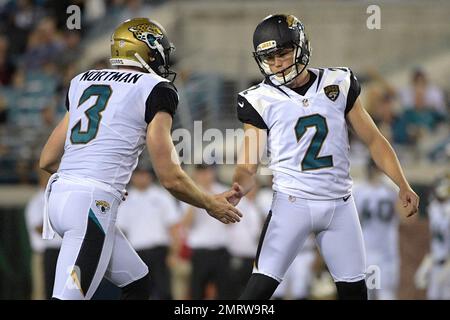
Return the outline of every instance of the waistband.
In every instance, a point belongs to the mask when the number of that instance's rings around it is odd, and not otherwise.
[[[57,176],[56,180],[64,180],[69,181],[73,183],[78,184],[85,186],[93,186],[100,189],[104,191],[112,194],[120,201],[121,201],[125,200],[126,192],[126,190],[121,190],[123,191],[118,190],[107,184],[90,178],[83,177],[79,177],[67,174],[63,174],[57,173],[58,176]]]

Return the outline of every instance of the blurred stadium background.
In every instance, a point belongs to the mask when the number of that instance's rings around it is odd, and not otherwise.
[[[203,128],[241,128],[235,113],[235,94],[262,79],[251,55],[253,29],[262,18],[273,13],[291,13],[303,20],[313,48],[311,67],[350,66],[363,85],[362,96],[365,105],[383,132],[395,147],[409,179],[421,197],[420,217],[400,225],[401,274],[399,299],[424,299],[424,291],[414,287],[413,276],[428,249],[430,240],[427,219],[427,206],[434,182],[449,171],[450,143],[450,127],[448,121],[450,102],[450,1],[390,1],[296,1],[142,0],[82,0],[78,1],[50,0],[0,0],[0,299],[31,299],[33,289],[32,272],[36,265],[32,261],[32,252],[24,217],[24,208],[38,188],[37,160],[41,149],[52,129],[65,112],[64,99],[70,79],[87,68],[108,68],[109,38],[114,27],[125,19],[142,16],[157,20],[164,26],[176,48],[174,69],[179,73],[175,83],[180,93],[180,104],[173,128],[192,129],[194,120],[203,120]],[[368,154],[358,141],[352,139],[352,173],[355,180],[364,180],[364,169]],[[66,7],[76,3],[81,9],[81,29],[68,31]],[[373,3],[381,8],[381,29],[369,30],[365,24],[369,16],[365,9]],[[230,166],[219,167],[218,177],[225,185],[231,181]]]

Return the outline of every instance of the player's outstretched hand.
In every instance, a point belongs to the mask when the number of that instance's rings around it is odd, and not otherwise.
[[[230,191],[232,192],[230,196],[228,197],[227,198],[228,202],[235,206],[239,203],[242,197],[244,196],[243,189],[239,184],[235,182],[235,184],[234,182]],[[231,191],[235,191],[234,193]]]
[[[402,202],[402,205],[405,209],[407,213],[407,217],[409,217],[417,213],[418,212],[419,200],[419,196],[409,187],[407,187],[403,189],[400,189],[399,193],[399,197]]]
[[[233,189],[223,193],[212,196],[210,199],[207,209],[208,214],[213,217],[225,224],[239,222],[242,216],[241,212],[230,203],[229,203],[228,199],[234,197],[237,192]]]

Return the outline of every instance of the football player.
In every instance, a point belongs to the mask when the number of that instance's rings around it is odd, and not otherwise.
[[[179,199],[206,210],[210,215],[226,224],[239,221],[240,213],[226,199],[237,191],[231,190],[215,196],[209,195],[199,189],[171,157],[175,153],[170,131],[178,100],[177,91],[169,79],[175,75],[169,68],[169,57],[173,48],[162,26],[146,18],[134,18],[126,21],[118,26],[111,38],[111,64],[119,69],[90,70],[76,76],[71,81],[66,100],[67,114],[54,130],[43,149],[40,160],[40,167],[53,174],[47,186],[47,199],[44,217],[44,238],[52,238],[55,232],[64,237],[57,265],[53,295],[57,299],[90,299],[104,276],[122,289],[122,299],[145,299],[149,296],[148,287],[148,269],[115,224],[118,206],[124,197],[124,189],[138,161],[138,157],[146,144],[149,150],[153,166],[162,185]]]
[[[392,186],[384,181],[381,173],[376,167],[372,160],[368,162],[367,169],[367,181],[355,185],[353,191],[356,207],[358,211],[361,222],[367,258],[367,267],[375,267],[374,271],[378,272],[375,276],[380,278],[375,280],[379,284],[379,288],[369,288],[368,293],[369,300],[392,300],[396,299],[399,280],[399,267],[400,261],[399,244],[398,240],[399,236],[399,217],[396,210],[398,201],[396,191]]]
[[[450,299],[450,174],[438,181],[434,190],[432,199],[428,207],[429,225],[431,236],[430,254],[431,262],[429,270],[429,278],[427,290],[427,298],[435,300],[442,299],[446,300]]]
[[[349,157],[348,122],[367,146],[377,166],[391,178],[400,189],[399,196],[409,216],[417,212],[419,198],[411,188],[403,173],[399,162],[390,144],[380,133],[358,98],[360,87],[357,79],[349,68],[307,68],[311,53],[311,47],[301,21],[292,15],[277,14],[266,17],[256,28],[253,37],[254,57],[264,78],[263,82],[238,94],[237,113],[244,126],[247,137],[256,137],[256,142],[247,139],[243,145],[243,162],[236,167],[234,177],[234,188],[241,190],[231,201],[235,203],[252,188],[258,166],[252,159],[258,158],[264,148],[263,133],[267,131],[267,147],[271,159],[269,167],[273,172],[274,199],[261,236],[253,273],[242,295],[241,299],[269,299],[309,234],[314,233],[321,253],[336,284],[339,299],[368,299],[365,281],[365,254],[362,232],[351,191],[352,180],[349,174]]]

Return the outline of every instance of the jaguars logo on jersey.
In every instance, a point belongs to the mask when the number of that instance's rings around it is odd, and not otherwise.
[[[339,86],[337,85],[331,85],[324,87],[324,91],[327,97],[334,102],[338,97],[340,92],[339,90]]]
[[[141,25],[134,26],[129,28],[129,31],[131,31],[135,37],[137,39],[147,44],[149,48],[153,49],[157,49],[157,44],[156,40],[162,39],[163,38],[163,34],[162,32],[156,25],[152,24],[139,24]]]

